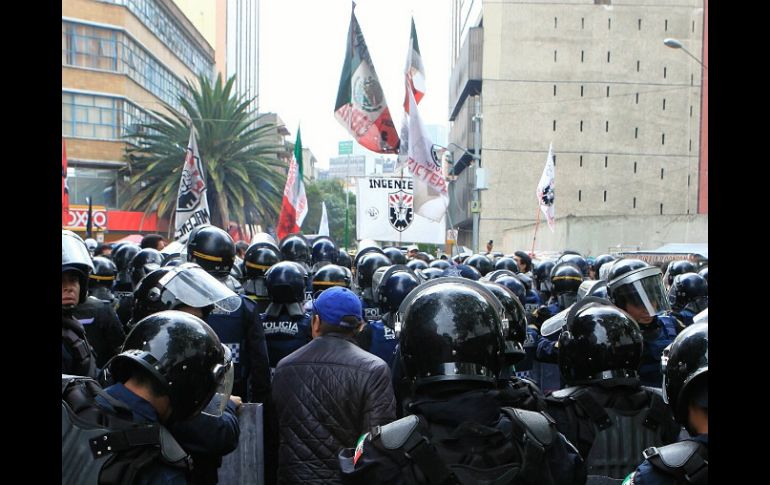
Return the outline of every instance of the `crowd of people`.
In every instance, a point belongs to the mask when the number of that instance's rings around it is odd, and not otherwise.
[[[671,484],[708,482],[708,267],[688,260],[674,261],[662,267],[606,254],[590,258],[568,249],[554,259],[539,259],[524,251],[494,253],[491,240],[485,253],[432,256],[414,246],[402,248],[364,240],[349,254],[328,237],[290,234],[278,242],[268,233],[257,234],[249,244],[210,224],[196,227],[177,252],[160,235],[148,235],[141,243],[89,244],[71,231],[62,230],[62,483],[217,483],[222,457],[238,449],[242,403],[263,403],[263,445],[260,451],[265,483],[418,484]]]

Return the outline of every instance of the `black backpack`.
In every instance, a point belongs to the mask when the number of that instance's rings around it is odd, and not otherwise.
[[[149,466],[160,463],[189,472],[192,468],[192,461],[166,428],[157,423],[137,423],[132,421],[132,412],[125,404],[109,395],[92,378],[62,374],[62,484],[132,484],[140,472]],[[101,396],[114,408],[114,412],[98,406],[95,400],[96,396]]]

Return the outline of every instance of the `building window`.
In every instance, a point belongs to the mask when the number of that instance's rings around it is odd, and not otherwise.
[[[663,215],[663,203],[660,203],[660,215]]]
[[[121,140],[138,124],[145,124],[156,120],[149,114],[132,103],[120,98],[66,92],[62,92],[62,135],[70,137],[115,140]]]
[[[666,144],[665,143],[665,133],[662,133],[662,145]]]
[[[556,120],[553,120],[553,130],[555,133],[556,129]]]
[[[607,200],[607,192],[606,189],[603,193],[603,199],[605,203]]]
[[[637,163],[635,160],[634,165],[634,172],[636,175],[637,171]]]
[[[695,30],[696,25],[694,19],[692,22],[692,31],[694,34]]]
[[[663,77],[666,78],[667,76],[667,69],[668,68],[664,67],[663,72]]]
[[[611,18],[608,18],[608,30],[611,30]]]
[[[580,132],[583,132],[583,120],[581,120],[580,123],[579,128]]]
[[[584,50],[581,50],[581,63],[585,62],[584,61]]]
[[[581,30],[583,30],[585,26],[584,18],[581,18]]]
[[[662,110],[665,110],[666,108],[666,100],[667,99],[663,98],[662,103]]]
[[[606,169],[608,166],[608,156],[605,156],[604,165]]]
[[[557,92],[557,87],[554,83],[553,88],[553,95],[556,96]]]
[[[584,87],[582,84],[580,87],[580,96],[583,97],[584,93]]]
[[[607,63],[610,63],[610,51],[608,51],[607,54]]]
[[[639,93],[636,93],[635,98],[635,103],[638,104],[639,102]]]
[[[638,127],[635,127],[635,136],[634,134],[635,139],[638,139],[638,129],[639,131]]]
[[[642,24],[642,20],[640,17],[638,20],[638,29],[640,32]]]
[[[691,175],[688,174],[687,181],[687,186],[689,187],[691,184]]]
[[[557,17],[554,17],[554,29],[558,28],[557,27]]]
[[[554,62],[557,62],[557,50],[554,50]]]
[[[668,27],[668,21],[666,18],[664,26],[664,30],[667,31]]]
[[[688,150],[690,153],[692,150],[692,139],[689,139],[689,143]]]
[[[689,111],[689,115],[692,119],[693,113],[693,107],[691,104]]]
[[[660,177],[662,181],[664,177],[664,168],[661,168],[661,173]]]
[[[69,166],[67,172],[67,180],[69,192],[70,203],[77,204],[87,205],[86,197],[91,197],[94,205],[101,205],[111,208],[117,207],[117,178],[118,172],[114,169],[110,169],[88,168],[76,166]]]
[[[637,60],[636,67],[636,71],[639,72],[640,72],[640,60]]]
[[[606,121],[605,124],[605,132],[608,132],[608,123],[610,122]]]
[[[583,155],[580,155],[579,161],[580,167],[583,167]]]
[[[117,31],[113,30],[68,22],[62,22],[62,64],[74,66],[113,71],[117,70]]]
[[[582,199],[582,190],[579,190],[578,193],[578,201],[581,201]]]
[[[691,74],[691,86],[695,85],[694,84],[694,74]]]
[[[610,95],[610,88],[609,84],[606,88],[606,97],[609,97]]]
[[[633,197],[633,207],[635,210],[636,206],[636,197]]]

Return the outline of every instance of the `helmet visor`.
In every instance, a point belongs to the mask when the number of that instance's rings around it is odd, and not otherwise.
[[[548,318],[542,325],[541,328],[541,335],[545,337],[549,336],[561,331],[561,330],[567,321],[567,317],[568,313],[571,308],[571,306]]]
[[[671,310],[663,284],[659,269],[655,268],[644,268],[644,272],[638,272],[630,277],[631,281],[620,285],[612,291],[612,297],[616,305],[626,310],[630,306],[640,307],[645,309],[649,316],[653,316],[664,311]]]
[[[231,395],[234,378],[234,368],[230,348],[226,345],[222,344],[224,352],[224,362],[215,366],[213,372],[214,378],[217,383],[217,388],[211,400],[203,410],[201,414],[217,417],[222,415]]]
[[[695,298],[686,304],[685,310],[691,311],[693,314],[697,314],[704,310],[708,307],[708,296],[701,296]]]
[[[186,263],[172,268],[159,282],[163,286],[172,293],[179,301],[193,308],[202,308],[213,304],[218,308],[227,312],[232,312],[238,309],[241,304],[240,297],[201,268],[194,264]]]

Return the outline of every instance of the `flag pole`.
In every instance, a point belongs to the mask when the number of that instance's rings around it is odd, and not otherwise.
[[[537,212],[536,223],[533,236],[533,240],[531,250],[529,255],[534,256],[534,250],[535,246],[536,236],[540,221],[541,210],[539,206],[537,208]]]

